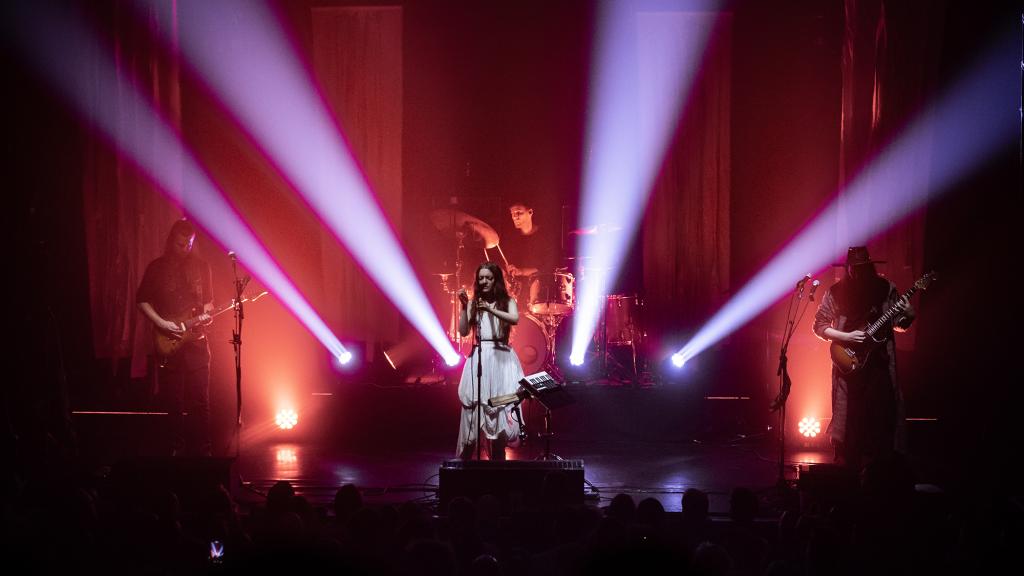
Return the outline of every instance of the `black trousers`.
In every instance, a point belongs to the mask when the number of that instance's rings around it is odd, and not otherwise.
[[[209,391],[210,369],[208,360],[204,363],[182,362],[157,369],[158,388],[162,403],[168,414],[168,423],[167,434],[170,454],[178,456],[211,456],[211,444],[209,428]]]
[[[845,393],[841,399],[845,403],[846,433],[843,442],[836,446],[838,460],[857,470],[871,461],[891,455],[895,446],[897,407],[895,392],[888,371],[887,359],[883,355],[878,355],[859,372],[845,378]]]

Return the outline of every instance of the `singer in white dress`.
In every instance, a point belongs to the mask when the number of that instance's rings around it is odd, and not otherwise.
[[[509,296],[501,268],[492,262],[485,262],[477,270],[472,301],[464,290],[460,290],[458,296],[462,305],[459,320],[459,333],[465,337],[474,329],[473,350],[464,365],[458,391],[462,408],[456,453],[459,458],[468,459],[475,457],[479,430],[488,440],[490,460],[505,460],[505,446],[518,444],[520,426],[510,404],[496,409],[487,405],[487,399],[516,392],[524,373],[517,355],[508,344],[511,327],[518,323],[519,315],[515,299]]]

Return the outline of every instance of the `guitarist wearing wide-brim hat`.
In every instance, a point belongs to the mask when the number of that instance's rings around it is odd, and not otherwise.
[[[212,276],[209,264],[195,255],[192,250],[196,232],[192,222],[181,218],[172,227],[167,238],[164,254],[151,262],[147,267],[136,295],[137,305],[154,327],[157,390],[166,402],[170,421],[171,455],[209,456],[211,451],[209,432],[209,400],[210,350],[201,326],[211,321],[208,313],[213,309]],[[184,420],[183,412],[188,414],[188,422]]]
[[[827,290],[816,312],[813,328],[816,335],[831,343],[830,351],[833,360],[832,381],[832,418],[829,428],[829,436],[835,451],[836,462],[858,470],[871,461],[891,455],[895,452],[905,452],[906,442],[902,396],[896,380],[894,333],[905,331],[915,319],[915,312],[909,301],[910,292],[901,296],[894,283],[878,275],[874,264],[882,262],[872,260],[865,246],[848,248],[846,262],[835,265],[845,267],[846,275]]]

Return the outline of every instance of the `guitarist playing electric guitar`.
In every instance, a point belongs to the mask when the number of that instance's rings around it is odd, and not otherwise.
[[[181,219],[173,225],[167,239],[164,254],[148,265],[136,295],[137,304],[142,313],[149,319],[158,335],[182,339],[173,354],[161,359],[154,371],[157,383],[156,390],[167,403],[171,441],[170,454],[208,456],[211,452],[209,432],[209,379],[210,351],[205,335],[188,329],[195,325],[209,322],[212,308],[212,277],[209,265],[192,253],[196,230],[189,220]],[[182,417],[186,411],[188,415],[188,423]]]
[[[849,247],[845,264],[846,276],[829,288],[822,299],[814,319],[813,330],[818,337],[832,343],[834,363],[832,373],[832,418],[828,432],[835,451],[835,461],[859,471],[867,462],[905,450],[905,437],[902,395],[896,381],[895,350],[893,333],[905,331],[914,320],[915,312],[908,302],[912,290],[902,297],[892,282],[878,275],[874,265],[880,262],[871,259],[865,246]]]

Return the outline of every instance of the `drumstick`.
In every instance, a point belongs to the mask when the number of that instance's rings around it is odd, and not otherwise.
[[[509,263],[502,250],[499,243],[495,247],[498,251],[501,257],[505,264],[506,270],[509,266]]]

